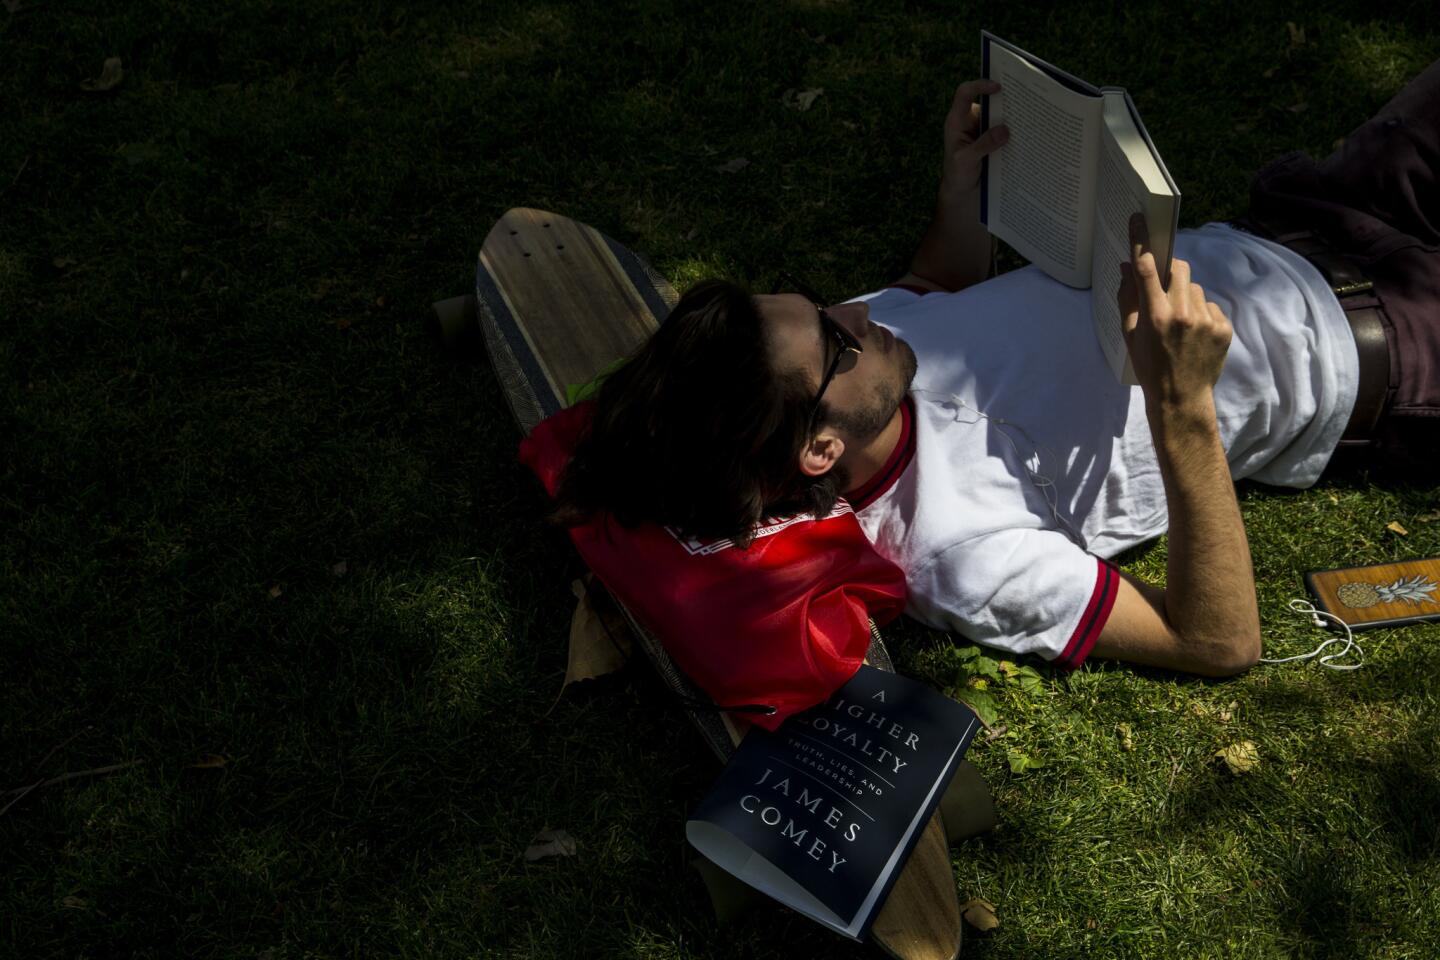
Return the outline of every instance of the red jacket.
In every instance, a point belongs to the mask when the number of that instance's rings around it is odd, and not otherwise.
[[[872,549],[847,502],[840,501],[831,515],[818,522],[808,515],[769,521],[746,550],[738,549],[728,540],[703,542],[682,539],[668,528],[646,523],[629,530],[603,514],[569,531],[576,548],[597,577],[664,645],[679,668],[718,704],[773,704],[775,715],[743,714],[744,718],[772,730],[787,716],[819,703],[854,674],[866,654],[870,640],[868,617],[887,624],[905,609],[906,591],[902,570]],[[520,445],[520,458],[554,496],[561,472],[594,410],[588,400],[545,419]]]

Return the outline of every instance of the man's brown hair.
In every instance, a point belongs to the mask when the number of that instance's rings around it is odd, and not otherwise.
[[[684,535],[707,539],[730,537],[743,548],[753,539],[755,528],[764,518],[806,512],[819,519],[828,514],[845,488],[845,472],[837,468],[816,479],[798,470],[798,455],[810,438],[806,428],[815,387],[798,371],[777,372],[771,367],[761,315],[753,296],[743,287],[728,280],[701,280],[687,290],[661,326],[626,363],[603,380],[596,396],[594,414],[562,475],[551,520],[566,527],[585,522],[598,512],[607,512],[626,527],[647,521],[675,527]],[[815,418],[816,429],[826,421],[823,404]]]

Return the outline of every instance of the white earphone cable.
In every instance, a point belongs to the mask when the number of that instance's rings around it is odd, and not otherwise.
[[[996,431],[1009,442],[1013,450],[1044,499],[1054,520],[1081,549],[1088,551],[1086,540],[1058,511],[1055,499],[1055,484],[1052,478],[1038,471],[1042,465],[1041,450],[1049,454],[1052,463],[1059,463],[1050,448],[1036,443],[1023,426],[1000,417],[993,417],[970,405],[958,395],[938,392],[911,386],[911,393],[924,396],[942,406],[954,406],[971,411],[979,417],[990,421],[998,426],[1008,426],[1019,430],[1033,449],[1037,469],[1031,469],[1027,458],[1023,456],[1013,437],[1003,430]],[[958,409],[953,420],[963,423],[975,423],[979,421],[963,419]]]
[[[1311,603],[1302,599],[1292,599],[1289,603],[1289,608],[1299,613],[1309,615],[1313,624],[1319,627],[1325,627],[1322,617],[1333,620],[1345,630],[1345,637],[1332,637],[1324,641],[1309,653],[1283,658],[1259,658],[1261,663],[1280,663],[1306,660],[1315,657],[1332,644],[1344,644],[1343,648],[1333,653],[1320,657],[1318,662],[1328,669],[1348,671],[1359,669],[1363,664],[1364,650],[1355,639],[1350,627],[1339,617],[1327,612],[1316,609]],[[1352,664],[1337,664],[1330,661],[1349,655],[1353,649],[1360,661]]]

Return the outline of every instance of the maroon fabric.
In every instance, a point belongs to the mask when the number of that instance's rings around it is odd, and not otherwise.
[[[1335,251],[1356,261],[1373,281],[1390,351],[1390,383],[1386,405],[1375,434],[1376,454],[1382,464],[1431,477],[1440,464],[1440,61],[1434,62],[1369,120],[1351,133],[1334,153],[1318,162],[1303,152],[1288,153],[1262,169],[1251,186],[1251,214],[1257,217],[1278,216],[1301,222],[1322,236]]]

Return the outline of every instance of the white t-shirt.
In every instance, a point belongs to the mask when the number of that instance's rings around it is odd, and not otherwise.
[[[923,622],[1017,653],[1033,652],[1075,666],[1087,655],[1113,604],[1117,578],[1106,558],[1165,533],[1168,521],[1164,491],[1140,388],[1120,385],[1105,361],[1093,328],[1089,291],[1066,287],[1031,265],[956,292],[922,295],[894,286],[853,299],[870,303],[871,318],[912,344],[919,364],[912,390],[914,453],[881,490],[856,499],[857,516],[879,551],[906,571],[911,613]],[[1355,400],[1359,363],[1344,312],[1317,268],[1289,249],[1219,223],[1177,233],[1176,255],[1191,264],[1192,277],[1233,323],[1234,335],[1214,394],[1220,435],[1233,476],[1293,487],[1308,487],[1318,478],[1343,432]],[[1027,466],[1052,483],[1043,490],[1027,472]]]

